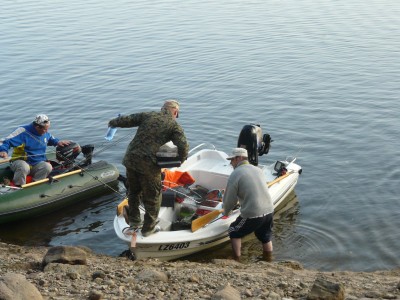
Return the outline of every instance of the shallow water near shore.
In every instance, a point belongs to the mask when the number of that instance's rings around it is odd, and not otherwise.
[[[178,98],[182,105],[179,119],[192,148],[203,142],[213,143],[218,149],[228,152],[235,146],[242,126],[253,122],[261,124],[264,133],[269,132],[274,140],[270,153],[260,158],[261,163],[269,164],[293,155],[304,169],[295,192],[296,204],[275,223],[275,259],[295,259],[306,267],[322,270],[372,271],[400,267],[398,252],[400,245],[399,178],[400,78],[400,2],[394,0],[365,2],[360,0],[315,2],[310,0],[298,1],[165,1],[68,1],[24,0],[3,2],[0,12],[0,26],[2,71],[0,77],[2,122],[0,137],[4,137],[19,125],[30,122],[37,113],[47,113],[52,121],[51,132],[56,136],[74,140],[81,144],[95,144],[96,160],[103,159],[113,163],[125,174],[121,161],[128,143],[135,133],[135,129],[119,129],[111,144],[104,139],[108,121],[119,113],[125,114],[159,109],[163,100],[171,97]],[[112,193],[62,210],[45,217],[0,226],[0,240],[25,245],[85,245],[100,253],[116,256],[127,248],[115,236],[112,224],[116,206],[125,192],[120,184],[120,194]],[[244,252],[250,260],[257,256],[257,242],[251,239],[245,243]],[[229,243],[220,250],[227,257],[230,253]]]

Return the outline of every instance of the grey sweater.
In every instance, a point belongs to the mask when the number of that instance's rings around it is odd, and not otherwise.
[[[224,194],[223,201],[224,215],[228,215],[238,202],[238,200],[241,207],[240,210],[242,218],[249,218],[263,215],[273,213],[274,209],[271,197],[269,193],[265,176],[261,169],[248,163],[248,161],[241,161],[239,164],[231,174],[228,180],[227,186]]]

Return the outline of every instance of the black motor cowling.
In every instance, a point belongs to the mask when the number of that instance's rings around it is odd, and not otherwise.
[[[249,125],[245,125],[242,129],[239,136],[237,146],[247,149],[248,153],[248,159],[250,163],[256,166],[258,165],[258,157],[268,153],[271,145],[272,140],[269,134],[263,134],[260,125],[256,124],[251,124]]]
[[[81,148],[79,144],[75,142],[71,141],[69,145],[63,146],[57,146],[56,149],[56,157],[58,161],[66,162],[68,164],[72,164],[77,156],[81,153]]]
[[[85,162],[87,166],[88,165],[92,163],[92,159],[93,153],[95,146],[93,144],[90,144],[82,146],[82,152],[85,158]]]

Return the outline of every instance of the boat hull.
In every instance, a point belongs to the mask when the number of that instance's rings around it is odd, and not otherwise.
[[[159,232],[152,235],[152,240],[149,241],[149,237],[145,238],[138,232],[136,239],[136,247],[134,251],[137,259],[157,258],[158,260],[165,261],[172,260],[187,256],[219,245],[227,242],[229,238],[227,232],[228,225],[225,230],[219,234],[215,234],[211,236],[205,236],[201,238],[192,236],[191,230],[183,230],[184,238],[178,240],[176,236],[170,237],[170,241],[166,241],[166,236],[163,232]],[[129,245],[131,241],[132,236],[123,234],[123,237]],[[118,220],[114,221],[118,223]],[[163,237],[159,236],[163,235]]]
[[[2,188],[4,193],[0,193],[0,223],[6,223],[39,216],[62,208],[95,196],[111,192],[110,186],[115,188],[118,184],[119,171],[115,166],[104,161],[98,161],[88,166],[81,170],[65,174],[59,178],[54,180],[50,180],[36,185],[28,185],[21,189],[14,189],[9,192],[4,192],[4,190],[12,188],[6,187]],[[7,169],[3,168],[2,176],[9,176],[11,172]]]

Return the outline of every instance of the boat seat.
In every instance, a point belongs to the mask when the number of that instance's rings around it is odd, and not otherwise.
[[[200,185],[205,188],[209,190],[219,189],[223,189],[225,188],[227,183],[228,175],[224,175],[208,171],[200,170],[191,170],[190,172],[193,177],[194,179],[195,177],[195,183],[192,185]]]
[[[174,208],[175,207],[176,193],[172,190],[167,190],[162,192],[162,198],[161,207],[170,207]]]

